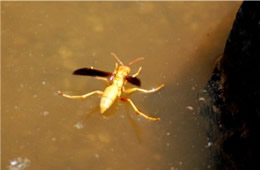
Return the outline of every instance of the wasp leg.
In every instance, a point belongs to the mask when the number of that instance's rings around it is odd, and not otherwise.
[[[83,95],[77,96],[73,96],[62,93],[61,91],[57,91],[58,94],[64,97],[72,99],[85,99],[90,96],[96,94],[100,94],[101,95],[104,93],[101,91],[97,90]]]
[[[132,100],[128,98],[124,98],[120,97],[120,98],[122,101],[126,101],[130,103],[133,108],[135,112],[141,116],[142,116],[146,119],[156,121],[160,120],[160,118],[157,118],[151,117],[139,111],[132,101]]]
[[[137,77],[140,73],[142,69],[142,67],[139,67],[138,71],[133,75],[131,76],[133,77]]]
[[[132,88],[124,90],[124,92],[129,94],[130,93],[137,91],[139,91],[145,93],[151,93],[155,92],[159,90],[163,87],[164,87],[164,84],[160,85],[159,87],[151,89],[152,90],[148,90],[139,88]]]

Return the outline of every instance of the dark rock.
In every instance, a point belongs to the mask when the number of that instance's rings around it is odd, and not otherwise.
[[[215,165],[216,169],[256,170],[260,168],[260,160],[258,157],[260,140],[258,138],[260,135],[260,52],[260,2],[243,2],[238,12],[234,23],[226,44],[223,56],[218,63],[205,89],[199,96],[207,99],[204,101],[200,101],[201,107],[201,114],[208,119],[208,130],[209,142],[214,144],[210,147],[212,150],[212,160]]]

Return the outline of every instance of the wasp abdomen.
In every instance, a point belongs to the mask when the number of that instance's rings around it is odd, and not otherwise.
[[[101,99],[100,105],[101,113],[104,113],[113,103],[117,97],[118,93],[118,87],[113,85],[109,86],[105,89],[105,90]]]

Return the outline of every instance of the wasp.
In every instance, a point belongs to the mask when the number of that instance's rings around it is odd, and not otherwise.
[[[131,70],[130,71],[130,66],[135,63],[145,58],[138,58],[130,62],[125,66],[119,58],[118,58],[116,54],[112,53],[110,54],[117,60],[114,72],[113,73],[109,72],[102,71],[91,68],[82,68],[78,69],[73,72],[74,75],[92,76],[98,79],[105,80],[108,84],[104,91],[97,90],[86,94],[77,96],[73,96],[65,94],[60,91],[56,92],[60,95],[67,98],[74,99],[85,99],[90,96],[97,94],[102,96],[100,103],[100,111],[102,115],[107,109],[109,109],[116,99],[120,99],[122,101],[129,102],[132,107],[137,114],[142,116],[146,119],[156,121],[161,119],[159,118],[151,117],[139,111],[131,99],[122,96],[123,93],[128,94],[132,93],[136,91],[147,93],[152,93],[157,91],[164,87],[164,84],[161,84],[159,87],[149,90],[138,88],[133,88],[125,89],[126,82],[128,82],[139,87],[141,86],[141,81],[137,77],[140,73],[143,67],[139,67],[138,71],[134,74],[130,76],[129,74]]]

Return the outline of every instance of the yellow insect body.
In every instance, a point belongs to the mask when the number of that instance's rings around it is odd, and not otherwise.
[[[101,99],[100,106],[101,113],[103,113],[112,105],[116,98],[120,97],[123,89],[123,87],[126,83],[125,77],[130,73],[130,68],[126,66],[123,65],[123,66],[116,67],[115,72],[114,70],[115,75],[113,80],[112,85],[108,86],[104,91]]]
[[[156,118],[148,116],[145,114],[139,111],[132,101],[132,100],[128,98],[122,97],[121,96],[122,93],[126,93],[128,94],[137,91],[145,93],[152,93],[157,91],[161,89],[164,85],[165,84],[163,84],[156,88],[150,89],[152,90],[147,90],[139,88],[135,88],[125,89],[124,86],[127,82],[128,81],[136,85],[140,86],[140,80],[135,76],[138,76],[141,70],[141,66],[139,69],[134,75],[130,76],[127,75],[130,73],[130,69],[128,66],[140,60],[144,59],[143,58],[139,58],[129,63],[127,67],[126,64],[125,66],[114,53],[110,53],[117,59],[118,63],[116,63],[116,67],[113,73],[109,73],[96,70],[92,69],[84,68],[74,71],[77,75],[81,75],[98,76],[102,77],[101,79],[110,75],[110,79],[112,83],[106,78],[105,80],[109,83],[109,85],[104,91],[104,92],[98,90],[79,96],[73,96],[65,94],[58,90],[58,94],[62,95],[64,97],[72,99],[85,99],[90,96],[94,94],[98,94],[103,96],[102,97],[100,103],[100,111],[102,114],[108,109],[109,109],[116,99],[118,98],[123,101],[129,102],[131,106],[132,106],[136,113],[142,116],[147,119],[152,120],[160,120],[160,118]],[[120,66],[117,66],[119,62]]]

